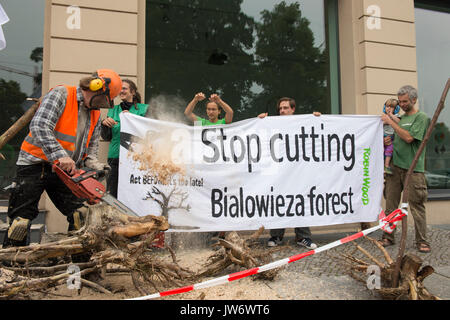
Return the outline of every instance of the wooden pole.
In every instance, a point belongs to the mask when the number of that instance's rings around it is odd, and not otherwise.
[[[28,100],[32,100],[36,101],[10,128],[0,137],[0,151],[4,146],[4,145],[22,129],[30,122],[37,110],[41,102],[42,96],[40,99],[28,98]],[[0,160],[5,160],[5,158],[0,152]]]
[[[410,177],[414,170],[421,154],[425,148],[426,144],[429,139],[434,128],[440,113],[444,107],[444,103],[450,86],[450,77],[447,82],[433,117],[424,137],[405,177],[402,200],[402,203],[408,203],[408,185]],[[402,220],[402,231],[400,244],[395,267],[393,277],[393,286],[394,288],[398,287],[399,273],[400,273],[401,263],[404,253],[406,245],[407,227],[407,215]]]

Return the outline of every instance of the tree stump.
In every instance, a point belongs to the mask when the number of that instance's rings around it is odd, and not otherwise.
[[[358,274],[362,272],[366,273],[369,266],[376,264],[380,268],[381,274],[381,279],[382,287],[374,290],[379,293],[383,299],[396,300],[440,300],[440,298],[430,293],[425,287],[423,283],[424,279],[433,273],[434,269],[430,266],[422,266],[423,260],[415,254],[408,253],[403,256],[401,263],[399,286],[393,288],[393,283],[395,268],[395,263],[386,250],[377,240],[367,237],[365,238],[378,247],[384,256],[385,262],[380,261],[374,257],[366,250],[357,244],[355,244],[356,248],[368,258],[368,261],[362,260],[351,255],[343,254],[344,258],[350,263],[350,275],[357,280],[367,283],[363,276]]]

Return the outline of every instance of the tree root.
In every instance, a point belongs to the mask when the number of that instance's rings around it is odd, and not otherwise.
[[[98,204],[89,207],[85,225],[79,230],[73,233],[67,238],[47,243],[22,247],[13,247],[0,249],[0,265],[5,266],[0,268],[0,298],[12,298],[58,285],[64,284],[72,274],[68,272],[68,268],[74,265],[80,270],[81,284],[106,294],[112,293],[93,281],[85,278],[88,274],[105,270],[108,264],[114,264],[116,269],[125,270],[131,274],[137,290],[144,292],[141,288],[148,284],[156,288],[156,283],[160,282],[180,285],[185,279],[192,279],[194,273],[177,265],[174,255],[170,262],[156,256],[152,244],[158,234],[169,228],[166,218],[158,216],[131,217],[121,213],[110,206],[103,204]],[[84,258],[84,261],[76,263],[67,263],[71,260]]]
[[[168,245],[163,249],[155,249],[153,245],[158,234],[168,229],[169,225],[165,217],[159,216],[130,217],[105,204],[98,204],[89,207],[85,224],[81,229],[47,243],[22,247],[13,247],[0,249],[0,273],[0,298],[9,299],[21,297],[26,298],[33,292],[45,292],[48,288],[66,284],[75,277],[80,280],[79,284],[108,295],[113,293],[96,281],[109,272],[126,272],[130,277],[137,291],[143,295],[169,287],[186,285],[186,282],[194,282],[203,277],[214,276],[233,265],[239,268],[253,268],[271,262],[271,253],[284,248],[261,248],[258,239],[264,230],[263,227],[247,238],[242,238],[235,232],[229,232],[224,239],[219,239],[215,246],[220,247],[208,259],[206,264],[197,273],[178,265],[174,251]],[[280,269],[279,268],[255,275],[254,279],[274,280]],[[80,270],[76,274],[68,270]]]
[[[362,276],[361,273],[366,274],[368,267],[375,264],[381,269],[381,282],[385,286],[378,289],[374,289],[383,299],[398,300],[440,300],[440,298],[430,293],[423,284],[423,280],[435,271],[431,266],[425,266],[421,268],[423,262],[421,258],[413,254],[409,253],[403,256],[401,267],[399,285],[398,287],[392,287],[392,282],[395,263],[383,246],[376,240],[366,236],[365,238],[378,248],[382,253],[386,261],[386,264],[380,261],[359,245],[355,244],[358,251],[368,258],[368,261],[361,260],[352,255],[342,254],[342,256],[350,265],[350,275],[357,280],[367,284],[367,275]]]
[[[268,248],[259,249],[257,240],[265,229],[262,227],[250,236],[243,239],[235,232],[228,232],[224,239],[219,239],[219,241],[212,245],[220,248],[209,257],[201,270],[196,274],[201,277],[208,276],[214,276],[222,272],[227,268],[232,265],[242,268],[249,269],[271,262],[271,253],[284,248],[278,248],[266,249]],[[255,275],[254,279],[273,280],[279,272],[281,268],[277,268]]]

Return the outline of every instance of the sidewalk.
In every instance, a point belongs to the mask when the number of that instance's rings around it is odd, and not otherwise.
[[[356,248],[351,242],[335,248],[303,259],[291,264],[280,273],[281,280],[269,285],[282,299],[309,299],[380,300],[379,296],[369,290],[364,283],[355,280],[348,275],[348,268],[339,258],[344,253],[354,255],[362,259],[367,260]],[[428,225],[428,234],[431,244],[432,252],[425,254],[417,251],[414,244],[414,228],[409,226],[405,252],[411,252],[424,260],[423,266],[431,265],[436,271],[424,281],[426,288],[433,294],[445,300],[450,300],[450,224],[445,225]],[[312,230],[313,240],[319,247],[342,238],[355,232],[322,232]],[[288,229],[283,243],[291,245],[289,249],[276,254],[274,259],[279,259],[309,250],[295,245],[293,229]],[[365,239],[360,239],[355,241],[379,260],[385,262],[384,257],[379,249]],[[397,244],[386,249],[395,261],[398,251],[401,229],[397,233]],[[382,231],[378,230],[368,236],[375,239],[381,238]],[[268,238],[266,234],[261,241],[267,242]],[[297,288],[308,288],[307,293]]]

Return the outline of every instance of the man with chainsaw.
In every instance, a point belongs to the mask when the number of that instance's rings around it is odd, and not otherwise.
[[[119,93],[122,87],[122,81],[117,73],[109,69],[99,69],[90,76],[81,79],[78,87],[65,85],[57,86],[45,95],[29,126],[30,132],[23,141],[16,166],[16,175],[9,201],[8,214],[10,224],[3,243],[3,247],[28,245],[31,221],[38,215],[38,203],[44,190],[60,212],[66,216],[69,224],[69,231],[76,230],[81,227],[81,218],[86,209],[83,205],[83,200],[76,197],[71,191],[52,170],[52,165],[56,164],[70,175],[76,173],[77,168],[86,167],[98,170],[109,170],[108,166],[98,161],[97,157],[100,132],[100,108],[113,108],[113,100]]]

